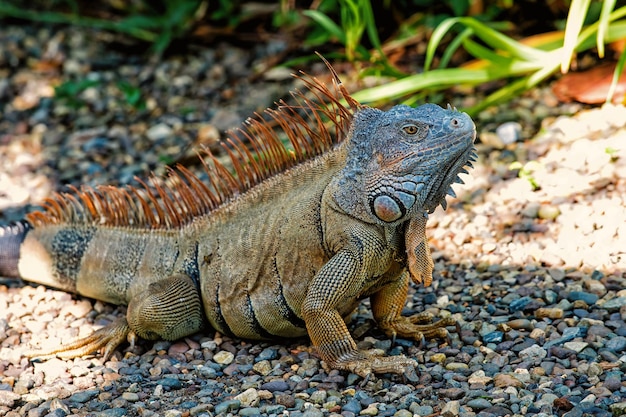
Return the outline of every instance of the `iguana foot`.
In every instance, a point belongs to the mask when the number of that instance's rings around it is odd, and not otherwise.
[[[103,358],[103,362],[108,360],[111,355],[118,346],[128,339],[132,349],[136,339],[135,333],[129,328],[126,318],[123,317],[110,324],[96,331],[92,334],[84,338],[79,339],[51,350],[37,350],[27,352],[23,355],[30,358],[37,357],[45,357],[54,355],[61,358],[67,359],[84,356],[99,350],[104,349]]]
[[[366,352],[358,352],[358,354],[346,355],[323,365],[326,370],[335,369],[345,370],[358,375],[364,378],[368,378],[372,374],[392,373],[410,376],[415,374],[415,369],[417,366],[417,362],[402,355],[394,356],[383,356],[382,351],[370,351]]]
[[[409,317],[401,316],[392,321],[379,323],[379,327],[391,338],[399,337],[406,338],[423,342],[424,339],[431,339],[436,338],[449,339],[449,333],[445,327],[458,324],[451,316],[433,322],[434,317],[429,313],[421,313]]]

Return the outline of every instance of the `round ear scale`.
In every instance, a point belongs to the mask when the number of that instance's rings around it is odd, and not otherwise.
[[[380,194],[375,197],[371,203],[371,208],[374,214],[381,220],[389,223],[397,220],[404,216],[406,212],[406,210],[402,203],[393,196],[388,194]]]

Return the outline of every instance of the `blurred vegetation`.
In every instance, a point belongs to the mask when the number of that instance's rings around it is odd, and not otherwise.
[[[467,110],[471,113],[511,98],[537,85],[560,71],[567,72],[575,54],[594,53],[599,59],[613,53],[618,60],[615,81],[623,69],[626,55],[621,48],[607,50],[606,46],[626,38],[626,3],[618,0],[443,0],[319,0],[308,2],[289,0],[272,1],[144,0],[34,0],[25,8],[21,0],[0,1],[0,18],[75,25],[101,29],[149,44],[151,53],[157,56],[177,50],[183,45],[228,41],[238,43],[281,41],[284,45],[273,64],[300,65],[319,60],[313,52],[318,51],[331,60],[345,60],[351,62],[361,75],[375,75],[384,80],[384,85],[360,91],[355,96],[359,101],[380,103],[391,100],[421,100],[442,90],[461,85],[475,86],[492,82],[500,86],[476,107]],[[132,98],[133,91],[126,89]]]

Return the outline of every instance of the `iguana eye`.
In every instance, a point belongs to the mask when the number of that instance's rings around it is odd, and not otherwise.
[[[402,127],[402,130],[407,134],[411,135],[415,135],[417,134],[419,130],[417,126],[413,124],[407,124]]]

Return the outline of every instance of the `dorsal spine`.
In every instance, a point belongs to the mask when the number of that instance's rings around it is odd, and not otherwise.
[[[203,162],[207,179],[207,184],[188,169],[179,165],[169,169],[164,186],[155,176],[147,182],[137,179],[140,185],[123,187],[103,186],[77,188],[69,185],[69,192],[57,193],[52,197],[45,200],[42,210],[27,214],[26,218],[34,226],[65,223],[162,229],[182,227],[198,216],[207,214],[267,179],[329,150],[344,139],[348,133],[354,112],[361,107],[346,91],[332,67],[327,63],[333,76],[332,87],[328,88],[324,83],[303,73],[293,76],[305,83],[305,93],[297,90],[290,93],[296,104],[291,105],[282,100],[274,108],[265,110],[266,117],[256,114],[245,122],[244,126],[231,132],[220,144],[227,156],[227,162],[222,164],[209,148],[202,148],[199,156]],[[281,140],[284,134],[288,146]],[[343,98],[350,108],[341,103]]]

